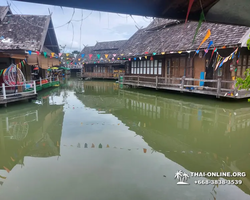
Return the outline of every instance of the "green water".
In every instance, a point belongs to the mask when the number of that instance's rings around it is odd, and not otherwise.
[[[41,92],[37,101],[32,103],[25,102],[0,109],[0,200],[118,200],[206,200],[250,200],[250,103],[233,103],[186,96],[157,91],[149,91],[141,89],[120,89],[119,85],[113,82],[68,80],[65,84],[58,88]],[[192,172],[247,172],[247,177],[233,178],[244,182],[240,185],[196,185],[194,180],[213,180],[202,177],[190,177],[187,181],[190,185],[177,185],[178,180],[173,178],[178,169],[187,173]]]

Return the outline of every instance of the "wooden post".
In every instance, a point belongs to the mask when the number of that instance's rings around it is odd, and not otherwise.
[[[42,86],[42,80],[40,76],[40,86]]]
[[[5,83],[2,83],[2,86],[3,98],[6,99],[6,92],[5,87]]]
[[[158,86],[158,76],[156,76],[156,90]]]
[[[236,95],[238,91],[237,92],[237,87],[236,86],[237,80],[234,80],[234,97],[237,97],[239,95]]]
[[[184,86],[185,80],[185,76],[182,77],[181,86],[181,93],[183,93]]]
[[[34,88],[34,94],[37,94],[36,87],[36,81],[33,82]]]
[[[217,83],[217,93],[216,97],[219,98],[220,98],[220,94],[219,96],[221,89],[221,78],[218,78]]]

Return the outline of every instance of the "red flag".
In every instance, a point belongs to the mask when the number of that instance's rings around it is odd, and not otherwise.
[[[211,55],[211,57],[209,63],[210,65],[211,60],[216,49],[216,48],[215,46]]]
[[[192,6],[194,2],[194,0],[189,0],[189,4],[187,13],[185,22],[186,24],[190,11]]]
[[[94,54],[89,54],[89,59],[91,59],[93,55]]]

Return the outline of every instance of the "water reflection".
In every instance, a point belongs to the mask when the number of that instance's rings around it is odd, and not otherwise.
[[[16,107],[8,109],[7,113],[0,114],[0,160],[0,170],[3,169],[9,173],[16,165],[24,166],[24,157],[47,157],[60,156],[60,144],[62,129],[62,123],[64,115],[62,106],[53,105],[49,105],[49,99],[44,96],[40,101],[50,106],[49,109],[44,109],[44,107],[33,104],[26,105],[24,108],[18,109]],[[7,179],[3,175],[0,179]]]
[[[182,101],[178,95],[170,95],[158,94],[150,95],[149,92],[139,92],[135,90],[119,90],[117,97],[109,96],[110,93],[116,93],[111,84],[101,84],[93,82],[85,82],[84,87],[84,95],[77,95],[87,107],[95,108],[104,113],[111,113],[120,120],[138,135],[142,136],[146,143],[155,151],[161,152],[169,159],[179,164],[189,171],[204,172],[243,171],[250,175],[250,150],[249,146],[250,136],[250,109],[249,104],[241,103],[230,103],[201,100],[189,97]],[[244,184],[239,187],[248,194],[250,194],[250,177],[242,178]],[[108,91],[102,94],[98,91]]]
[[[243,171],[249,173],[250,148],[248,144],[249,136],[249,104],[235,104],[184,97],[149,91],[133,90],[119,90],[119,85],[114,82],[65,80],[61,87],[40,93],[38,101],[31,104],[22,104],[8,108],[0,114],[0,181],[0,191],[1,199],[39,200],[48,199],[118,199],[122,200],[133,199],[156,200],[171,199],[249,199],[250,190],[249,177],[243,178],[243,185],[237,186],[199,186],[192,183],[186,187],[177,186],[173,176],[177,170],[192,171]]]

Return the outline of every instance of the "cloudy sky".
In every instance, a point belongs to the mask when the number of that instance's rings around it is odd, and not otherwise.
[[[59,44],[63,46],[66,45],[66,51],[78,50],[82,49],[86,45],[90,46],[95,45],[96,41],[100,42],[103,41],[122,40],[127,39],[133,35],[137,30],[136,26],[140,28],[145,27],[152,21],[152,18],[148,18],[139,16],[133,16],[125,15],[114,13],[109,13],[96,11],[76,9],[74,14],[74,8],[70,8],[37,4],[28,3],[12,1],[8,1],[11,6],[11,9],[14,14],[25,14],[44,15],[48,15],[50,10],[52,14],[52,18],[56,33]],[[3,6],[7,5],[7,0],[0,0],[0,5]],[[73,19],[70,24],[66,24],[68,23],[72,17],[73,14]],[[82,22],[82,27],[81,24],[81,19],[83,19]]]

